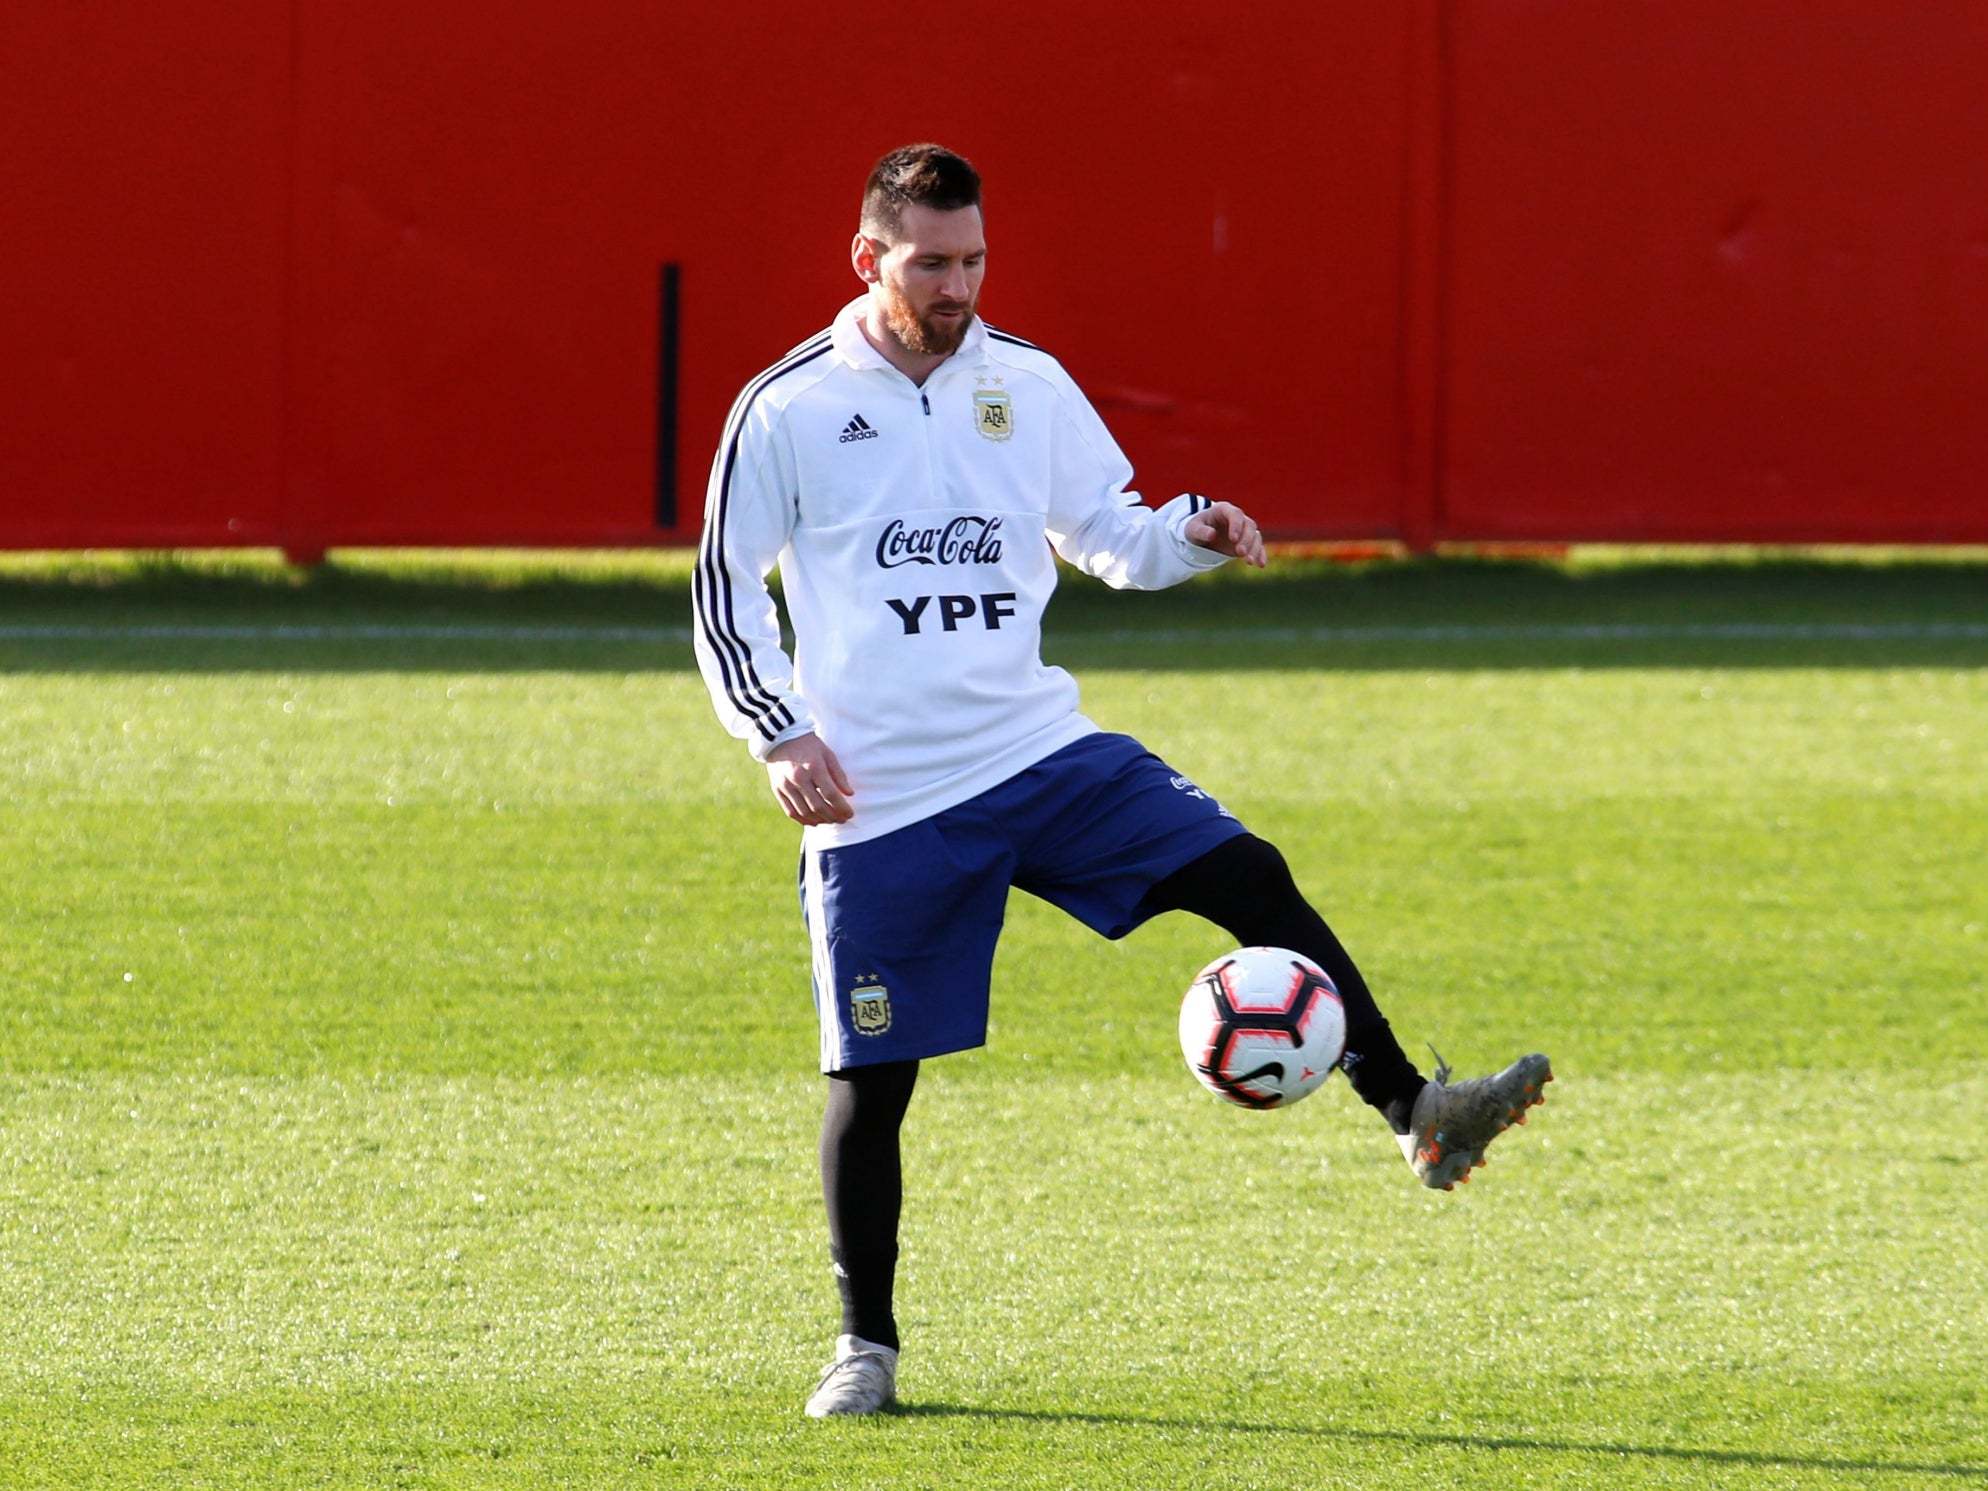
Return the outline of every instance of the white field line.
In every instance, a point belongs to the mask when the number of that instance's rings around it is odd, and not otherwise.
[[[1339,643],[1383,642],[1730,641],[1807,641],[1988,640],[1988,623],[1759,623],[1671,623],[1466,625],[1278,626],[1072,629],[1051,635],[1057,640],[1164,643],[1228,641]],[[83,624],[0,624],[0,642],[107,641],[230,641],[277,642],[408,641],[682,645],[692,640],[689,627],[397,623],[117,625]]]
[[[419,641],[560,642],[584,643],[625,642],[653,644],[689,643],[692,633],[689,627],[442,624],[418,623],[336,623],[319,625],[291,624],[151,624],[129,625],[79,624],[0,624],[0,641],[113,641],[142,640],[315,642],[415,640]]]

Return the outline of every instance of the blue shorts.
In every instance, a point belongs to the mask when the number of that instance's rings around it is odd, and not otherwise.
[[[980,1046],[986,1039],[991,968],[1011,884],[1054,904],[1108,938],[1121,938],[1153,914],[1145,899],[1153,885],[1245,829],[1225,808],[1127,735],[1099,733],[1084,737],[974,798],[873,840],[802,852],[801,909],[809,931],[823,1071],[933,1056]]]

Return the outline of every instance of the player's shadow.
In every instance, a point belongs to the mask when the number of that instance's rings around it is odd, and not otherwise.
[[[925,1402],[897,1405],[893,1413],[906,1417],[958,1417],[1119,1428],[1208,1431],[1479,1450],[1541,1451],[1566,1454],[1645,1457],[1649,1459],[1856,1474],[1910,1474],[1988,1483],[1988,1465],[1861,1459],[1721,1448],[1634,1444],[1617,1441],[1586,1442],[1511,1435],[1477,1435],[1212,1419],[1193,1419],[1108,1413],[1062,1412]]]

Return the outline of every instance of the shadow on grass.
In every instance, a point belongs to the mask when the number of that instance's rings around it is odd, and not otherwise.
[[[1010,1409],[940,1403],[899,1404],[892,1412],[899,1417],[954,1417],[1147,1429],[1196,1430],[1480,1450],[1539,1451],[1570,1454],[1627,1456],[1715,1464],[1812,1470],[1850,1474],[1890,1473],[1936,1476],[1988,1482],[1988,1465],[1955,1464],[1797,1455],[1763,1451],[1633,1444],[1613,1441],[1584,1442],[1520,1436],[1451,1434],[1349,1427],[1258,1423],[1212,1419],[1185,1419],[1122,1414]]]
[[[1163,593],[1119,592],[1067,573],[1044,621],[1049,659],[1083,670],[1498,670],[1523,668],[1988,667],[1988,563],[1964,559],[1645,559],[1590,567],[1541,560],[1440,557],[1354,566],[1282,558],[1263,574],[1230,569]],[[0,671],[524,671],[679,672],[691,669],[691,561],[687,553],[616,556],[402,556],[331,562],[306,572],[244,555],[0,561]]]

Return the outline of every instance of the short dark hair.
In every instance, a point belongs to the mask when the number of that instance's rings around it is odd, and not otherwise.
[[[930,142],[901,146],[879,159],[867,180],[863,196],[859,227],[866,236],[891,244],[901,230],[903,209],[914,204],[945,212],[979,206],[981,199],[981,178],[970,162],[956,153]]]

